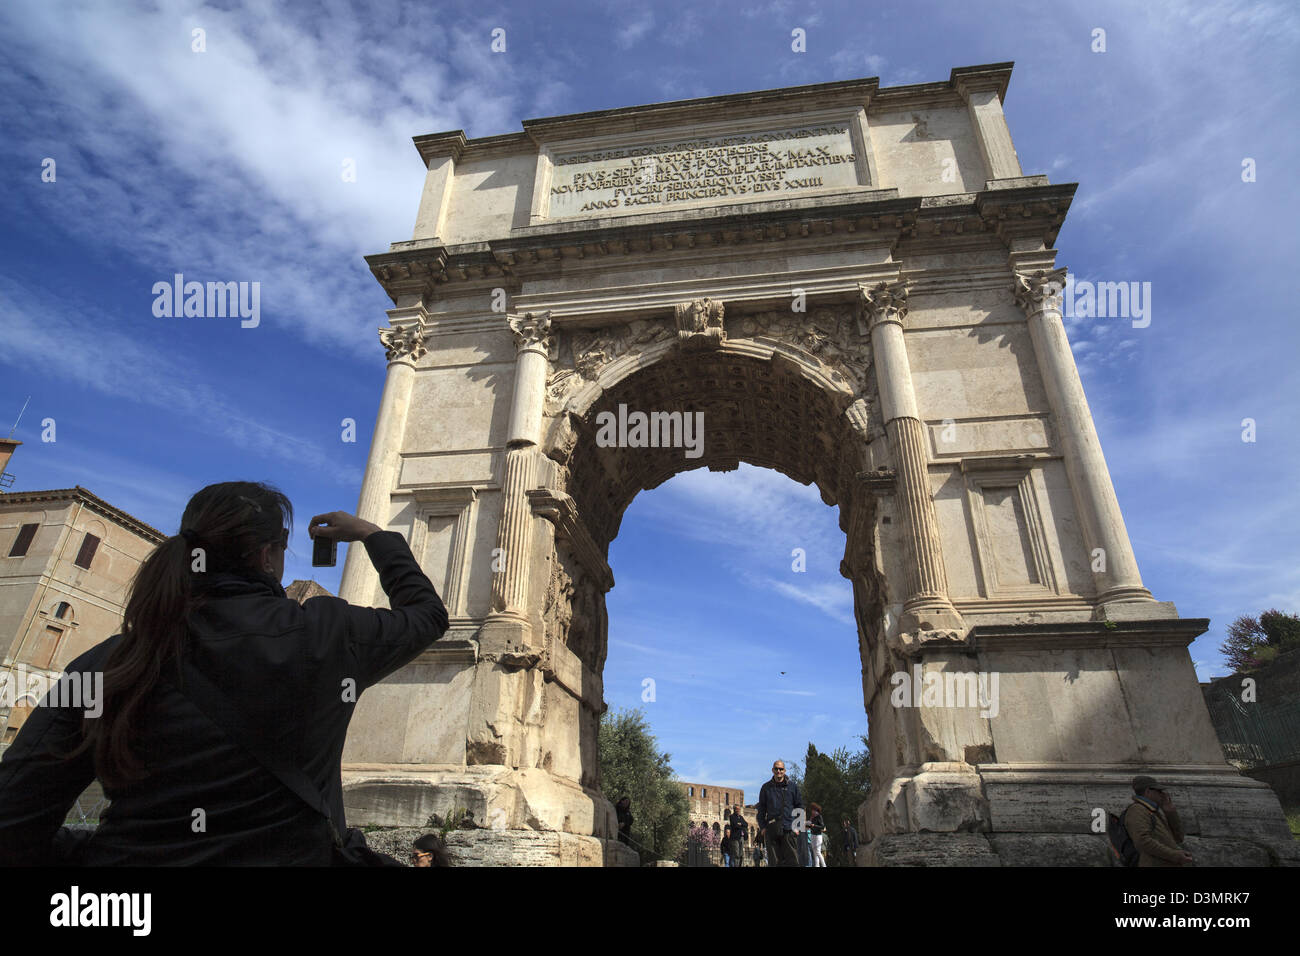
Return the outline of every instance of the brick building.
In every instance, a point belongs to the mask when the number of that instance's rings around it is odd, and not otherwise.
[[[39,675],[54,681],[68,663],[94,645],[119,632],[130,583],[142,562],[166,536],[160,531],[112,505],[78,485],[74,488],[0,494],[0,670]],[[12,707],[0,706],[0,745],[8,745],[31,710],[25,702]]]
[[[688,797],[690,812],[689,820],[692,825],[702,823],[719,832],[726,826],[730,807],[739,804],[742,808],[742,815],[749,824],[751,836],[756,830],[756,808],[745,804],[744,789],[707,783],[686,782],[678,781]]]

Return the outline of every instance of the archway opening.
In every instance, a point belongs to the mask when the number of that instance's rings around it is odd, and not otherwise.
[[[703,348],[675,342],[623,373],[601,377],[584,402],[571,400],[552,431],[546,452],[555,463],[557,484],[568,493],[599,551],[610,560],[618,560],[619,548],[611,549],[630,504],[643,490],[656,489],[677,476],[688,485],[735,477],[699,471],[734,473],[741,468],[788,485],[775,471],[802,486],[804,505],[819,507],[830,534],[816,532],[796,515],[774,516],[768,532],[785,531],[782,560],[791,578],[784,600],[790,605],[816,603],[818,594],[801,586],[811,552],[819,574],[840,575],[836,634],[848,649],[857,633],[857,665],[850,649],[839,668],[855,675],[851,684],[838,679],[833,693],[844,696],[862,731],[867,730],[861,672],[881,621],[885,597],[872,543],[875,500],[861,481],[870,461],[871,410],[860,397],[866,389],[850,387],[825,364],[796,348],[774,348],[743,339]],[[609,647],[609,619],[604,589],[581,570],[557,541],[552,594],[571,593],[574,611],[548,600],[548,640],[561,640],[596,673],[603,676]],[[774,697],[816,697],[824,691],[816,682],[782,689],[779,682],[798,667],[772,667]],[[756,799],[759,779],[732,771],[719,783],[745,787],[747,803]],[[584,761],[584,783],[599,789],[595,746]],[[659,695],[653,674],[640,678],[639,689]],[[776,754],[752,758],[762,774]],[[709,680],[687,666],[685,681]],[[802,763],[803,748],[779,756]],[[631,591],[638,579],[635,575],[619,593]],[[827,603],[830,589],[823,587],[819,599]],[[798,542],[801,535],[816,535],[818,540]],[[792,645],[807,636],[791,633]],[[762,543],[776,550],[776,541]]]

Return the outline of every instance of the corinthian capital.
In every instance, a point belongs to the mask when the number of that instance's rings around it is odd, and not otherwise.
[[[1062,292],[1064,288],[1067,271],[1064,267],[1049,271],[1041,269],[1031,273],[1016,271],[1013,289],[1017,303],[1028,315],[1043,311],[1060,311]]]
[[[386,357],[389,362],[401,359],[416,361],[426,353],[425,341],[426,330],[422,322],[411,324],[378,329],[380,340],[386,351]]]
[[[551,324],[549,311],[540,313],[527,312],[522,315],[509,316],[509,325],[514,334],[517,348],[521,351],[528,349],[539,349],[544,352],[549,349]]]
[[[893,282],[881,282],[869,287],[864,285],[859,285],[860,295],[858,319],[860,333],[865,335],[878,324],[884,322],[896,322],[901,324],[908,311],[907,301],[908,287],[905,280],[897,280]]]

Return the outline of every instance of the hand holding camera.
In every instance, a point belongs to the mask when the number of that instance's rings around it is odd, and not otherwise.
[[[316,567],[334,567],[337,561],[337,545],[339,541],[362,541],[372,533],[382,530],[376,525],[343,511],[336,511],[312,517],[308,530],[309,535],[313,540],[313,556],[312,565]]]

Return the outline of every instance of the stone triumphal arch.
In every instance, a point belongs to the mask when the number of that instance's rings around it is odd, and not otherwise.
[[[415,138],[428,171],[413,238],[366,260],[395,305],[380,336],[389,366],[358,513],[404,534],[450,608],[449,634],[360,700],[343,759],[350,823],[413,827],[456,806],[471,810],[480,860],[604,865],[630,862],[599,786],[596,744],[607,636],[608,546],[632,497],[687,468],[734,469],[743,460],[816,485],[847,535],[841,571],[853,584],[873,762],[873,793],[860,810],[863,864],[1106,862],[1094,811],[1123,808],[1139,769],[1167,780],[1202,859],[1267,862],[1287,853],[1290,838],[1273,792],[1224,763],[1186,648],[1208,622],[1183,618],[1144,588],[1062,324],[1055,240],[1076,188],[1022,173],[1001,109],[1011,64],[954,69],[947,81],[884,89],[866,79],[524,121],[522,132],[469,140],[459,131]],[[598,442],[597,419],[622,407],[654,414],[666,429],[702,411],[704,442],[693,459],[672,442]],[[897,674],[925,685],[935,673],[950,686],[997,674],[996,709],[920,693],[899,707]],[[341,595],[355,604],[382,604],[385,597],[362,549],[348,552]]]

